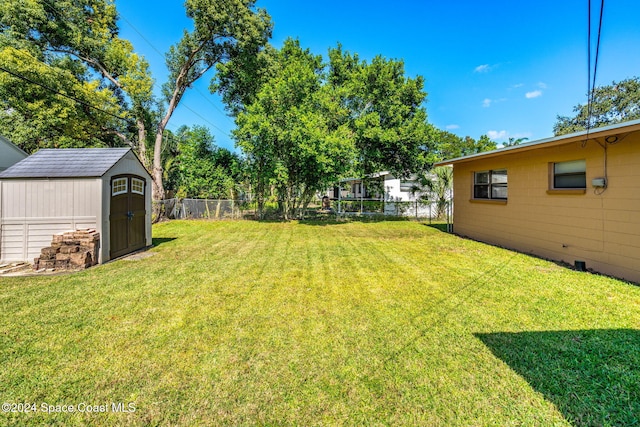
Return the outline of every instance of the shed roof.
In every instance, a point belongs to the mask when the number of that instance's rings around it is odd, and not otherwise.
[[[509,153],[526,151],[544,147],[548,147],[570,143],[578,141],[591,140],[598,138],[606,138],[610,136],[634,132],[640,130],[640,119],[592,129],[553,137],[525,143],[518,145],[501,148],[494,150],[442,161],[434,164],[436,166],[442,166],[471,161],[480,158],[485,158],[494,157]]]
[[[80,149],[43,149],[17,163],[1,173],[0,178],[63,178],[86,177],[101,177],[131,150],[130,148],[84,148]]]

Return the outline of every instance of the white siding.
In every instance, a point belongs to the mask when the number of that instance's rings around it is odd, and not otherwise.
[[[100,232],[98,220],[100,205],[100,179],[34,179],[30,180],[3,180],[0,184],[1,189],[0,198],[0,260],[5,261],[31,261],[39,255],[42,248],[50,245],[53,234],[78,228],[97,228]]]

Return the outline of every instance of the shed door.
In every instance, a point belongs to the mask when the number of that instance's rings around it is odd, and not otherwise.
[[[111,181],[110,230],[110,258],[112,259],[144,247],[146,243],[145,228],[145,200],[146,182],[143,178],[131,175],[113,177]]]

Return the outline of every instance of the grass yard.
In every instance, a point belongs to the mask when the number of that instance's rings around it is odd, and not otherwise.
[[[640,287],[609,278],[576,272],[542,260],[449,235],[417,222],[286,223],[173,221],[154,226],[155,256],[137,261],[120,260],[76,274],[33,278],[0,278],[0,402],[36,404],[37,413],[0,412],[0,425],[422,425],[576,426],[640,425]],[[47,404],[60,411],[73,404],[78,412],[43,412]],[[115,412],[111,404],[120,404],[131,412]]]

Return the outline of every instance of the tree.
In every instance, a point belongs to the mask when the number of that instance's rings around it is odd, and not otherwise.
[[[518,138],[510,137],[509,136],[508,141],[504,142],[503,143],[503,147],[507,147],[520,145],[522,143],[527,140],[529,139],[525,137]]]
[[[152,82],[146,61],[134,53],[131,44],[117,36],[115,5],[106,0],[91,0],[81,5],[69,0],[37,2],[10,1],[0,3],[0,62],[5,71],[0,81],[1,104],[0,124],[2,131],[30,151],[41,147],[113,145],[125,143],[134,146],[132,135],[137,129],[139,141],[146,141],[144,120],[149,118],[148,110],[152,101],[151,92]],[[144,152],[144,143],[139,147]]]
[[[426,189],[431,194],[431,198],[435,198],[436,204],[436,218],[443,218],[447,212],[447,208],[451,200],[453,183],[453,168],[444,166],[434,168],[429,174],[423,175],[419,181],[422,187]]]
[[[590,97],[591,103],[577,105],[572,109],[576,116],[557,116],[557,120],[554,126],[554,135],[561,135],[604,126],[623,122],[631,120],[640,119],[640,78],[635,77],[617,82],[613,81],[611,85],[604,86],[594,89]]]
[[[329,88],[323,85],[323,69],[322,58],[302,49],[298,41],[287,39],[280,50],[275,52],[272,76],[266,80],[256,95],[255,100],[238,114],[235,134],[238,144],[246,155],[250,166],[260,213],[262,213],[265,195],[270,187],[275,187],[282,214],[285,219],[292,218],[298,210],[304,211],[306,205],[317,192],[326,188],[340,177],[352,163],[353,145],[348,127],[342,125],[331,127],[330,112],[338,108],[330,95]]]
[[[477,140],[469,136],[461,137],[450,132],[437,129],[432,130],[434,142],[436,156],[438,160],[451,159],[479,153],[492,150],[497,148],[497,144],[486,135],[483,135]]]
[[[235,199],[237,195],[236,183],[241,180],[241,160],[237,155],[224,148],[217,147],[214,143],[214,139],[207,128],[200,126],[189,127],[183,126],[169,138],[174,140],[174,153],[164,163],[167,188],[174,190],[177,197],[209,198],[224,199],[228,198]]]
[[[425,167],[421,162],[423,151],[432,149],[424,146],[429,143],[426,111],[423,106],[426,96],[423,77],[419,76],[414,79],[405,77],[403,61],[389,60],[377,55],[370,63],[360,60],[357,54],[346,53],[339,44],[337,48],[329,50],[330,66],[328,80],[334,95],[339,100],[342,111],[336,110],[333,115],[334,126],[347,125],[351,132],[359,155],[353,169],[357,175],[364,176],[387,169],[398,177],[405,177]]]
[[[216,64],[221,64],[265,44],[271,33],[271,20],[264,10],[254,8],[255,0],[186,0],[186,13],[194,22],[193,32],[185,31],[181,40],[169,49],[166,59],[170,80],[162,87],[166,109],[158,116],[152,94],[153,83],[146,61],[134,53],[130,43],[118,37],[117,14],[113,0],[55,1],[34,1],[8,0],[0,3],[0,62],[11,55],[9,48],[31,57],[20,60],[23,72],[37,63],[43,72],[34,77],[45,77],[49,83],[62,76],[62,81],[54,90],[75,93],[76,99],[86,92],[88,97],[97,90],[98,99],[89,98],[90,104],[114,114],[102,116],[95,112],[80,115],[87,105],[73,105],[79,113],[74,115],[68,100],[63,101],[49,92],[47,101],[41,91],[28,93],[22,106],[18,97],[3,97],[1,102],[0,126],[25,123],[15,134],[26,133],[24,129],[40,120],[43,128],[54,130],[52,138],[58,141],[67,134],[71,145],[110,145],[114,137],[131,146],[138,145],[141,159],[152,173],[154,200],[164,198],[162,151],[166,127],[186,90]],[[0,82],[5,94],[18,82],[5,76]],[[149,133],[155,134],[152,161],[148,157],[146,147]],[[52,114],[35,115],[40,104],[44,104]],[[62,128],[56,119],[73,123],[73,129]],[[77,135],[79,129],[88,132],[92,138]],[[121,116],[127,120],[114,120],[114,116]],[[32,83],[22,81],[25,88]],[[83,92],[82,85],[89,85]],[[57,67],[62,70],[48,70]]]
[[[262,9],[254,10],[255,0],[187,0],[185,4],[188,17],[194,20],[194,28],[192,32],[185,31],[180,42],[171,47],[166,57],[166,63],[170,73],[169,81],[162,87],[167,107],[156,128],[153,161],[153,193],[156,200],[164,198],[162,162],[162,145],[164,130],[187,89],[215,65],[224,63],[242,54],[245,50],[252,51],[258,46],[264,45],[270,37],[272,26],[269,15]]]

